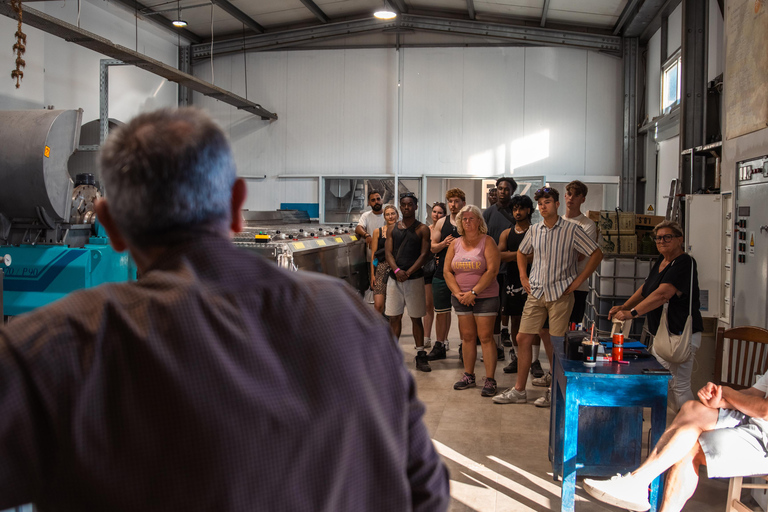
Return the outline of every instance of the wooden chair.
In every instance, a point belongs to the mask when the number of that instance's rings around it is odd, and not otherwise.
[[[746,326],[726,330],[722,327],[718,329],[716,340],[715,383],[729,386],[735,389],[745,389],[753,386],[756,375],[762,375],[768,367],[768,330],[757,327]],[[742,489],[768,489],[768,475],[754,477],[766,481],[758,483],[742,483],[743,477],[734,477],[730,479],[726,508],[726,512],[752,512],[740,500]]]

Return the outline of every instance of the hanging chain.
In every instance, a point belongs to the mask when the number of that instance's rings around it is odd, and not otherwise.
[[[22,31],[22,0],[11,0],[11,8],[16,11],[18,19],[18,28],[15,34],[16,42],[13,46],[13,50],[16,55],[16,69],[11,72],[12,79],[16,79],[16,88],[19,88],[21,80],[24,74],[21,68],[25,67],[26,63],[22,56],[25,52],[26,36]]]

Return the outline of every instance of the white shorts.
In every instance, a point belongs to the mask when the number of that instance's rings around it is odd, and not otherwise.
[[[420,318],[426,315],[425,281],[423,277],[407,280],[403,282],[398,282],[396,278],[390,276],[387,286],[385,314],[388,316],[397,316],[403,314],[406,307],[408,311],[408,315],[412,318]]]
[[[718,420],[715,429],[701,433],[699,441],[706,457],[707,473],[710,478],[729,478],[735,476],[746,476],[768,474],[768,449],[766,445],[768,441],[767,422],[763,420],[752,418],[736,410],[720,409],[718,415]]]

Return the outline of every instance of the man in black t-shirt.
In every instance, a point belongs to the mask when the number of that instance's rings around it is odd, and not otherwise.
[[[518,186],[512,177],[500,177],[496,183],[498,200],[496,204],[485,209],[483,213],[483,217],[488,227],[488,233],[498,245],[502,232],[514,225],[515,221],[511,205],[511,199]],[[494,339],[497,345],[499,362],[504,360],[504,353],[501,342],[501,327],[507,328],[508,317],[504,316],[500,306],[500,311],[496,318],[494,329]],[[497,277],[500,291],[500,304],[504,303],[504,282],[507,263],[502,260]]]

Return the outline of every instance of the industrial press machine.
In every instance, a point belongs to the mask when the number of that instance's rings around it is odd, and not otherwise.
[[[235,244],[240,247],[255,252],[275,262],[281,267],[293,270],[304,270],[322,273],[342,279],[362,293],[369,288],[365,241],[357,238],[354,233],[355,224],[343,225],[322,225],[310,222],[308,217],[294,210],[280,210],[271,212],[243,211],[245,229],[235,237]]]
[[[137,278],[135,266],[127,253],[116,253],[111,247],[105,232],[96,219],[93,208],[94,200],[102,196],[94,176],[71,167],[70,158],[78,146],[83,110],[36,110],[32,111],[0,111],[0,266],[4,274],[2,281],[4,316],[16,316],[52,302],[77,289],[93,287],[106,282],[120,282]]]

